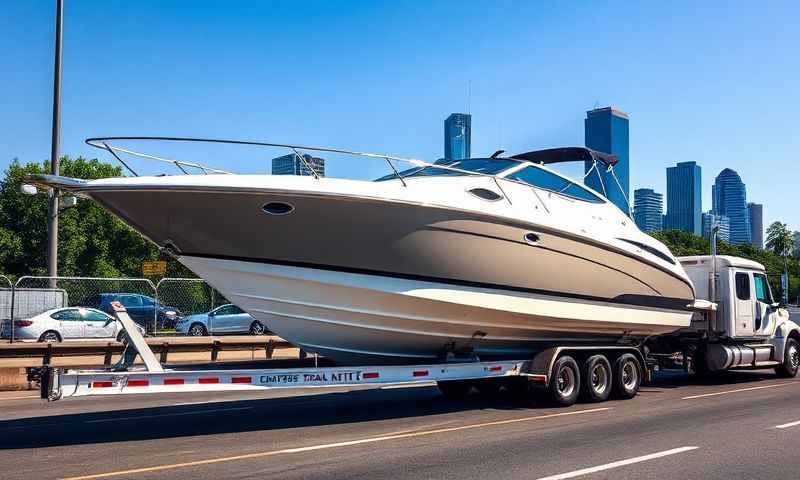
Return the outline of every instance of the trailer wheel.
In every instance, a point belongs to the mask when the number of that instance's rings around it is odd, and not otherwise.
[[[796,340],[792,338],[787,340],[784,350],[784,358],[782,364],[775,368],[777,374],[782,377],[791,378],[795,377],[800,366],[800,346]]]
[[[559,406],[572,406],[577,400],[579,395],[581,382],[580,377],[580,372],[576,362],[569,354],[559,357],[553,366],[552,371],[552,375],[548,387],[550,400],[555,404]]]
[[[603,402],[609,398],[612,388],[612,373],[611,366],[607,358],[602,355],[592,355],[583,363],[581,392],[583,399],[589,402]]]
[[[449,399],[454,400],[459,400],[467,398],[471,391],[473,385],[472,382],[464,380],[452,380],[448,381],[438,381],[437,386],[443,395]]]
[[[637,358],[629,353],[621,355],[615,362],[613,373],[613,393],[616,398],[625,399],[633,398],[638,392],[642,379],[642,368]]]

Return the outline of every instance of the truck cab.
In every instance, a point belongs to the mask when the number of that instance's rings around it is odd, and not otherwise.
[[[704,366],[713,371],[737,368],[759,368],[771,366],[795,364],[795,371],[800,358],[800,327],[790,319],[788,311],[780,307],[771,291],[764,266],[754,261],[732,256],[706,256],[682,257],[678,259],[694,285],[697,300],[705,300],[716,307],[695,315],[687,334],[702,334],[704,339],[702,346]],[[716,284],[712,285],[712,272],[716,272]]]

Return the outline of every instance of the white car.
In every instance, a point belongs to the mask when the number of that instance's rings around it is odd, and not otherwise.
[[[95,308],[67,307],[48,310],[30,318],[14,320],[14,340],[30,340],[46,342],[58,342],[69,339],[113,339],[120,340],[124,334],[122,324],[113,317]],[[2,326],[2,338],[11,338],[10,320],[5,320]],[[144,336],[144,330],[141,326],[135,325]]]

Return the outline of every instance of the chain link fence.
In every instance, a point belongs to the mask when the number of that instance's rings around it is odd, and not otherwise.
[[[155,299],[155,286],[149,279],[133,278],[54,277],[36,276],[23,276],[13,285],[11,318],[8,327],[13,323],[16,327],[31,327],[31,333],[37,328],[32,325],[23,325],[23,323],[49,310],[68,307],[84,307],[93,308],[112,314],[111,302],[120,301],[126,308],[131,318],[143,327],[150,334],[155,333],[159,322],[169,321],[159,309]],[[84,338],[88,336],[84,331],[87,321],[78,318],[74,312],[69,312],[58,326],[64,330],[58,334],[61,339],[71,337]],[[10,338],[13,342],[17,328],[10,328]]]
[[[197,315],[207,321],[207,332],[215,332],[213,325],[215,315],[208,313],[231,302],[200,278],[165,278],[155,283],[145,278],[54,277],[42,276],[22,276],[15,283],[5,276],[0,274],[0,338],[8,339],[13,342],[17,340],[36,340],[35,335],[26,331],[24,338],[19,338],[24,328],[31,327],[30,320],[49,310],[73,307],[93,308],[112,314],[111,302],[120,301],[133,320],[143,327],[149,335],[171,334],[182,319],[191,315]],[[91,337],[78,331],[87,323],[76,317],[78,313],[85,315],[84,310],[74,314],[75,319],[58,321],[59,326],[74,330],[58,335],[62,340],[71,337]]]
[[[156,298],[160,305],[179,311],[182,319],[193,315],[199,315],[201,321],[207,322],[206,331],[211,332],[215,331],[213,323],[216,316],[209,314],[218,307],[230,303],[227,299],[202,279],[198,278],[163,278],[156,284]],[[179,333],[189,333],[184,329],[180,329]]]

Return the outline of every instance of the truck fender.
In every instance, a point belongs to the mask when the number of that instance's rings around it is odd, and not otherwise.
[[[787,314],[785,317],[781,315],[779,319],[773,336],[771,342],[774,347],[774,358],[777,360],[782,360],[784,356],[784,351],[786,343],[789,338],[793,338],[800,343],[800,325],[789,319]]]

